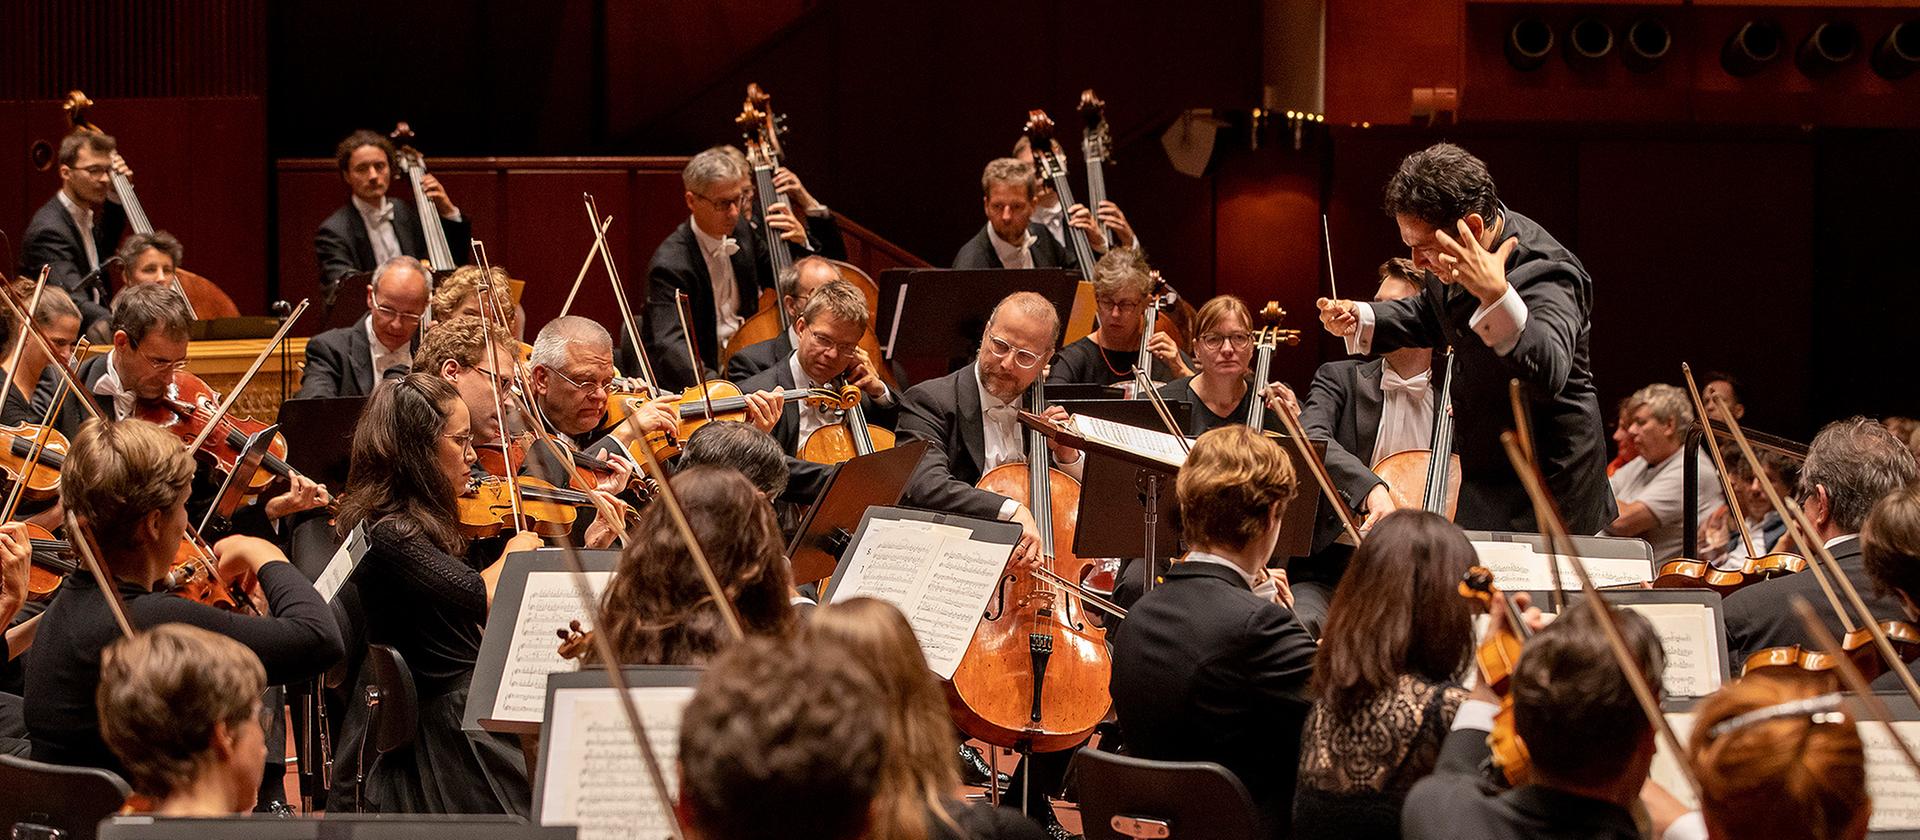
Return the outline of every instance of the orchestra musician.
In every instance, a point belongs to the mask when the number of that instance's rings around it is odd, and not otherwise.
[[[1531,782],[1490,795],[1483,783],[1483,768],[1491,754],[1487,742],[1500,702],[1481,681],[1457,710],[1432,774],[1413,785],[1401,812],[1401,835],[1408,840],[1435,838],[1606,838],[1628,840],[1644,837],[1631,810],[1640,798],[1655,754],[1655,733],[1618,665],[1596,612],[1583,602],[1534,633],[1526,644],[1510,678],[1513,725],[1530,756]],[[1630,609],[1608,607],[1639,669],[1658,692],[1665,659],[1659,637],[1648,620]],[[1530,625],[1538,621],[1537,612],[1527,619]]]
[[[268,686],[305,681],[325,672],[344,652],[331,610],[313,587],[274,544],[248,536],[228,536],[211,547],[223,579],[244,583],[265,604],[261,616],[230,612],[176,595],[164,586],[188,528],[188,497],[196,471],[194,460],[174,435],[144,420],[89,420],[73,439],[62,470],[61,499],[65,508],[86,524],[134,628],[145,629],[176,621],[228,636],[253,652],[264,667]],[[70,574],[39,621],[36,641],[27,656],[25,699],[35,761],[125,770],[103,741],[94,697],[101,682],[100,651],[121,635],[105,594],[89,574]]]
[[[827,258],[810,256],[795,261],[789,274],[778,278],[778,287],[782,306],[786,308],[789,323],[797,318],[811,296],[820,287],[839,278],[839,270]],[[728,359],[724,377],[727,381],[739,383],[787,358],[798,344],[797,329],[790,326],[787,331],[772,338],[742,348]]]
[[[690,215],[652,254],[645,283],[641,337],[661,387],[679,390],[717,376],[719,351],[754,309],[761,289],[774,284],[766,249],[772,245],[748,224],[748,212],[754,202],[752,173],[738,149],[716,146],[693,156],[683,171],[684,201]],[[795,209],[784,200],[773,203],[765,225],[784,244],[809,249],[810,229],[795,216]],[[675,292],[687,293],[695,343],[701,356],[702,370],[691,370]],[[824,209],[787,169],[787,179],[776,176],[775,185],[789,184],[786,194],[811,219]]]
[[[1736,495],[1747,520],[1740,526],[1753,541],[1754,550],[1764,555],[1782,540],[1787,530],[1785,521],[1774,511],[1761,483],[1770,483],[1782,498],[1788,497],[1797,483],[1800,462],[1778,452],[1763,450],[1757,453],[1765,478],[1756,478],[1751,467],[1742,460],[1731,461],[1727,464]],[[1733,521],[1732,508],[1721,504],[1700,526],[1700,550],[1698,559],[1712,563],[1719,569],[1737,570],[1749,556],[1747,543]]]
[[[231,638],[188,624],[165,623],[111,643],[102,652],[98,701],[101,736],[121,763],[133,788],[152,802],[151,814],[163,817],[227,816],[251,811],[267,753],[267,721],[273,711],[261,704],[267,674],[255,653]]]
[[[229,296],[211,282],[190,272],[180,272],[185,250],[179,240],[167,231],[157,229],[150,234],[135,233],[124,241],[116,255],[122,270],[123,284],[152,283],[175,285],[195,302],[195,314],[198,319],[237,317],[240,313]],[[95,343],[104,342],[107,337],[104,333],[96,333]],[[94,329],[99,331],[100,325],[96,322]]]
[[[337,529],[342,538],[363,524],[370,544],[350,584],[356,587],[368,643],[394,646],[410,669],[416,687],[418,723],[412,743],[372,764],[365,778],[365,801],[371,811],[414,813],[529,813],[530,798],[523,753],[511,738],[462,732],[461,720],[481,635],[506,556],[542,546],[539,535],[523,530],[504,542],[497,557],[469,557],[469,541],[457,530],[456,498],[469,484],[475,437],[467,410],[455,387],[434,373],[416,372],[376,388],[354,433],[347,492],[342,497]]]
[[[32,562],[31,541],[22,523],[0,523],[0,627],[6,630],[0,640],[0,672],[9,672],[9,683],[17,673],[15,661],[30,648],[38,621],[17,626],[15,621],[28,601],[30,573]],[[19,685],[9,684],[0,694],[0,753],[25,756],[31,749],[24,719],[24,700],[18,693]]]
[[[1614,518],[1613,497],[1604,480],[1605,454],[1589,349],[1592,282],[1579,259],[1535,222],[1501,204],[1484,163],[1457,146],[1441,143],[1407,157],[1387,186],[1386,202],[1417,269],[1432,271],[1439,280],[1408,299],[1373,303],[1320,299],[1321,323],[1334,335],[1346,337],[1348,353],[1361,354],[1411,347],[1452,347],[1457,355],[1453,400],[1462,478],[1456,522],[1468,529],[1537,531],[1531,506],[1501,449],[1497,433],[1512,425],[1507,383],[1517,377],[1528,386],[1532,409],[1532,438],[1552,495],[1561,502],[1572,533],[1595,533]]]
[[[1083,383],[1105,385],[1132,381],[1132,370],[1139,362],[1140,339],[1144,324],[1145,308],[1154,288],[1149,266],[1139,250],[1128,248],[1111,249],[1095,263],[1092,282],[1098,317],[1097,330],[1063,347],[1049,367],[1047,383]],[[1153,382],[1166,382],[1195,373],[1180,349],[1166,332],[1158,332],[1149,338],[1150,377]]]
[[[600,481],[601,489],[612,490],[623,487],[638,465],[627,447],[650,431],[676,436],[679,422],[673,399],[639,401],[622,424],[609,426],[607,407],[616,385],[612,337],[600,323],[587,318],[570,315],[554,319],[539,331],[532,348],[526,381],[528,400],[551,432],[565,443],[609,461],[616,469]],[[543,443],[532,446],[524,473],[554,481],[571,473],[558,454],[549,452]],[[777,401],[748,401],[748,415],[769,429],[779,410]]]
[[[328,330],[307,341],[299,398],[367,396],[390,369],[410,367],[419,338],[419,324],[428,307],[428,280],[425,266],[412,256],[402,255],[382,262],[366,287],[367,314],[349,325]]]
[[[480,292],[483,271],[476,265],[463,265],[441,279],[434,285],[429,306],[432,322],[436,324],[460,316],[478,317],[482,314]],[[510,281],[506,270],[498,265],[492,267],[490,286],[493,290],[495,311],[512,314],[513,338],[517,341],[525,329],[525,309],[512,300]]]
[[[1920,485],[1911,484],[1879,500],[1862,526],[1859,539],[1865,573],[1874,585],[1872,592],[1889,594],[1899,602],[1906,621],[1920,621]],[[1896,689],[1900,687],[1897,674],[1882,675],[1875,684],[1877,688]],[[1919,666],[1908,664],[1910,672],[1920,673]]]
[[[82,312],[83,327],[107,316],[108,282],[104,269],[128,227],[128,217],[110,183],[114,171],[131,180],[132,172],[118,154],[116,141],[105,133],[80,131],[66,135],[60,143],[58,157],[62,188],[35,212],[24,233],[18,273],[35,278],[43,265],[51,267],[48,281],[68,291]]]
[[[1608,478],[1617,500],[1618,515],[1603,532],[1610,535],[1640,537],[1650,543],[1656,564],[1686,554],[1682,531],[1687,497],[1684,475],[1683,445],[1688,430],[1694,425],[1694,413],[1687,394],[1675,386],[1658,383],[1640,389],[1631,399],[1635,404],[1634,419],[1629,428],[1639,455]],[[1705,521],[1716,507],[1724,503],[1724,494],[1707,451],[1695,450],[1699,480],[1695,492],[1697,521]]]
[[[315,232],[314,246],[323,288],[332,288],[347,274],[372,270],[399,256],[427,259],[427,237],[416,209],[411,202],[393,200],[388,194],[396,164],[396,149],[386,136],[362,129],[342,140],[336,148],[336,163],[350,194],[349,202],[329,216]],[[461,213],[437,178],[430,174],[423,178],[422,189],[435,208],[449,243],[466,243],[471,237],[470,221]],[[450,270],[456,266],[434,266],[434,270]]]
[[[516,346],[498,327],[491,327],[492,358],[489,358],[489,327],[477,317],[464,315],[436,323],[421,342],[411,369],[436,375],[453,384],[466,407],[477,442],[498,443],[501,435],[499,415],[494,398],[494,387],[496,382],[503,393],[520,384],[512,349]]]
[[[1882,424],[1858,416],[1827,424],[1812,440],[1800,472],[1795,495],[1824,544],[1866,602],[1875,621],[1903,620],[1907,617],[1897,596],[1873,589],[1864,565],[1858,531],[1878,501],[1915,482],[1917,466],[1910,452]],[[1748,656],[1764,648],[1814,644],[1789,603],[1795,595],[1819,606],[1827,603],[1814,574],[1792,574],[1748,585],[1724,599],[1724,618],[1731,661],[1744,662]],[[1835,637],[1844,636],[1839,619],[1827,608],[1816,609]]]
[[[1756,673],[1724,686],[1697,706],[1687,752],[1702,787],[1699,811],[1682,817],[1661,835],[1666,840],[1763,837],[1785,840],[1864,840],[1874,807],[1869,794],[1866,750],[1852,716],[1836,695],[1824,694],[1819,681],[1774,673]]]
[[[1224,426],[1196,439],[1175,484],[1187,554],[1166,573],[1164,581],[1133,604],[1114,641],[1111,686],[1115,713],[1129,754],[1158,761],[1214,761],[1233,771],[1254,798],[1265,837],[1288,837],[1303,723],[1311,701],[1308,686],[1315,658],[1315,643],[1289,610],[1284,580],[1265,568],[1277,544],[1283,512],[1296,487],[1293,466],[1280,444],[1244,426]]]
[[[1191,414],[1185,421],[1184,433],[1195,436],[1221,426],[1247,422],[1255,390],[1250,384],[1253,345],[1252,320],[1246,305],[1235,296],[1222,295],[1208,301],[1195,313],[1192,343],[1193,357],[1198,373],[1173,381],[1158,389],[1160,396],[1167,401],[1186,401],[1192,403]],[[1261,389],[1265,399],[1290,398],[1292,393],[1277,382]],[[1276,428],[1281,424],[1270,408],[1266,408],[1266,428]]]
[[[12,371],[4,410],[0,410],[0,423],[43,422],[56,392],[64,387],[63,380],[50,367],[50,361],[37,342],[20,332],[18,339],[27,342],[21,351],[18,368]],[[31,317],[31,327],[45,339],[49,347],[65,362],[70,362],[80,334],[81,312],[64,289],[49,286],[43,290]],[[86,415],[83,410],[63,402],[60,410],[54,413],[51,425],[70,439]],[[31,404],[25,412],[18,408],[23,404]]]
[[[1036,178],[1033,166],[1014,158],[999,158],[988,163],[980,178],[986,222],[978,233],[960,248],[953,261],[954,269],[1078,268],[1078,258],[1072,250],[1065,247],[1042,226],[1032,222],[1036,192]],[[1100,250],[1105,251],[1104,237],[1081,206],[1069,222],[1087,232],[1090,243],[1098,241]]]
[[[1071,210],[1085,208],[1078,204],[1073,208],[1061,208],[1058,194],[1046,179],[1036,179],[1033,216],[1032,221],[1044,227],[1063,248],[1068,244],[1065,227]],[[1116,243],[1102,243],[1097,252],[1104,253],[1111,247],[1140,250],[1136,234],[1128,222],[1124,214],[1114,202],[1105,199],[1094,211],[1094,219],[1115,234]],[[1012,157],[1032,166],[1033,158],[1030,138],[1023,133],[1016,141],[1012,149]],[[1050,143],[1056,160],[1067,161],[1065,149],[1056,138]]]
[[[794,322],[792,332],[799,338],[794,350],[780,362],[738,383],[740,390],[754,395],[786,389],[830,388],[842,378],[862,391],[861,408],[869,422],[885,427],[894,426],[899,400],[880,378],[872,361],[857,344],[868,328],[868,313],[863,293],[849,283],[837,279],[815,290]],[[789,456],[797,456],[813,431],[840,422],[838,412],[831,406],[800,400],[784,400],[777,422],[768,430]],[[819,495],[832,471],[831,465],[791,460],[788,502],[810,503]]]

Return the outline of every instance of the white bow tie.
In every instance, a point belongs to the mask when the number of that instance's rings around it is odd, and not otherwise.
[[[123,387],[116,376],[110,373],[97,380],[92,387],[93,393],[111,398],[115,407],[117,414],[124,416],[130,412],[137,398],[137,394]]]
[[[1399,393],[1418,399],[1428,391],[1430,384],[1429,372],[1424,372],[1409,378],[1403,378],[1389,368],[1383,371],[1382,386],[1383,395]]]
[[[736,239],[730,236],[720,238],[718,244],[710,251],[713,256],[723,259],[729,258],[740,250],[740,245]]]
[[[983,412],[987,418],[998,422],[1003,422],[1017,418],[1017,409],[1009,404],[1001,403],[1001,404],[985,407]]]
[[[395,208],[393,204],[389,202],[384,202],[381,207],[370,215],[370,223],[375,224],[386,222],[391,222],[394,216]]]

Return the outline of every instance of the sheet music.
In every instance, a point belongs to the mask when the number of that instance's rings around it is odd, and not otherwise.
[[[579,620],[583,628],[591,629],[575,589],[571,573],[559,571],[534,571],[528,573],[524,596],[519,606],[498,692],[487,720],[539,723],[544,715],[547,677],[551,673],[574,670],[576,664],[559,656],[557,630],[568,626],[570,621]],[[596,600],[606,587],[613,573],[606,571],[590,571],[585,574]]]
[[[1008,545],[974,540],[968,528],[914,520],[870,519],[859,544],[851,549],[845,570],[834,589],[833,603],[859,596],[874,597],[896,605],[908,619],[932,670],[943,679],[951,678],[965,652],[1013,549]]]
[[[354,528],[330,560],[314,584],[315,588],[326,602],[331,603],[341,586],[349,579],[370,546],[364,521]]]
[[[1712,610],[1704,605],[1693,603],[1630,603],[1621,605],[1638,613],[1650,621],[1661,641],[1666,660],[1663,681],[1665,694],[1676,697],[1702,697],[1720,689],[1722,671]]]
[[[578,825],[580,840],[660,840],[671,836],[668,814],[664,814],[613,688],[580,688],[555,691],[554,718],[546,730],[545,771],[540,810],[542,825]],[[692,687],[662,686],[630,688],[669,786],[669,799],[676,795],[678,737],[682,716],[695,691]]]
[[[1474,541],[1473,545],[1479,558],[1479,563],[1494,573],[1496,585],[1505,591],[1548,590],[1553,589],[1553,579],[1547,564],[1549,555],[1537,553],[1529,544],[1516,542]],[[1651,579],[1651,565],[1640,559],[1581,557],[1596,587],[1643,583]],[[1562,555],[1552,555],[1559,563],[1563,584],[1569,592],[1579,590],[1579,578],[1572,566]]]
[[[1874,809],[1869,823],[1869,831],[1920,830],[1920,781],[1889,738],[1884,726],[1876,720],[1865,720],[1855,723],[1866,751],[1867,767],[1867,788]],[[1653,762],[1651,776],[1689,808],[1697,808],[1699,804],[1664,747],[1659,747]],[[1688,742],[1694,718],[1693,713],[1676,713],[1665,715],[1683,746]],[[1911,746],[1920,746],[1920,721],[1895,721],[1895,729]],[[1850,703],[1845,706],[1851,711],[1855,704]]]
[[[1146,457],[1152,458],[1177,468],[1185,463],[1187,455],[1179,439],[1166,432],[1142,428],[1085,415],[1073,415],[1071,425],[1082,437],[1104,443]]]
[[[1649,777],[1668,791],[1690,810],[1698,810],[1699,802],[1678,766],[1675,759],[1665,747],[1664,740],[1656,737],[1656,752],[1650,768]],[[1695,715],[1690,712],[1669,712],[1664,715],[1678,742],[1684,750],[1688,744]]]

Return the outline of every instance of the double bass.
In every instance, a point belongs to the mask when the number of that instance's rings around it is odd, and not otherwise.
[[[1068,177],[1065,162],[1053,152],[1055,125],[1043,109],[1030,110],[1023,132],[1029,141],[1036,178],[1052,188],[1058,197],[1063,214],[1069,212],[1076,203]],[[1084,231],[1070,224],[1063,224],[1071,248],[1078,262],[1078,270],[1083,281],[1092,281],[1095,256]]]
[[[1112,141],[1110,129],[1105,117],[1105,104],[1091,88],[1082,91],[1078,110],[1083,122],[1082,151],[1088,190],[1087,206],[1096,216],[1102,203],[1108,200],[1104,171],[1105,166],[1112,163]],[[1177,346],[1186,347],[1184,336],[1189,333],[1196,315],[1194,306],[1156,274],[1153,298],[1158,304],[1160,312],[1173,322],[1161,328],[1174,339]],[[1104,223],[1099,226],[1110,247],[1118,247],[1114,233]],[[1150,320],[1145,335],[1151,335],[1155,323]]]
[[[176,265],[170,282],[188,303],[190,311],[196,319],[237,317],[239,312],[233,300],[215,284],[204,277]],[[111,173],[112,185],[128,218],[129,225],[138,235],[152,235],[155,230],[146,213],[130,180],[116,170]],[[63,106],[75,131],[99,134],[106,133],[88,120],[87,111],[94,104],[81,90],[73,90],[68,93]],[[130,271],[132,266],[122,265],[122,272]]]
[[[1079,483],[1051,465],[1046,434],[1031,428],[1027,433],[1027,460],[995,467],[976,486],[1024,503],[1039,526],[1041,567],[1048,571],[1046,578],[1004,570],[966,652],[948,685],[952,709],[962,731],[989,744],[1029,752],[1051,752],[1069,748],[1083,741],[1110,710],[1109,681],[1111,666],[1104,630],[1095,625],[1075,594],[1056,581],[1080,581],[1086,563],[1068,552],[1077,524]],[[1044,383],[1036,378],[1029,392],[1028,411],[1037,416],[1045,409]]]
[[[396,162],[409,181],[417,214],[420,220],[428,252],[427,262],[431,271],[450,271],[460,265],[453,256],[438,210],[427,195],[424,180],[428,173],[423,155],[408,143],[415,135],[407,122],[401,121],[389,136],[395,142]]]

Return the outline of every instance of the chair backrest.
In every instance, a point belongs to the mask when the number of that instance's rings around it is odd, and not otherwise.
[[[1088,840],[1132,840],[1136,838],[1167,838],[1171,840],[1197,840],[1252,837],[1260,833],[1259,818],[1250,797],[1240,780],[1221,765],[1209,762],[1162,762],[1084,749],[1073,760],[1084,834]]]
[[[380,703],[369,723],[369,739],[379,753],[384,754],[411,743],[417,727],[418,709],[417,695],[413,678],[402,656],[392,646],[368,645],[365,666],[368,670],[368,685],[380,691]]]
[[[131,791],[127,783],[114,773],[98,768],[60,766],[0,754],[0,802],[0,831],[10,836],[15,823],[35,823],[62,830],[70,840],[93,840],[99,822],[122,808]]]

